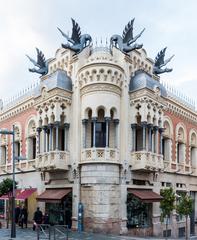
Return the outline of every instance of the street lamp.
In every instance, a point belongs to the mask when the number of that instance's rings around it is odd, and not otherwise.
[[[25,160],[26,158],[20,156],[16,157],[15,154],[15,148],[14,144],[15,140],[15,136],[14,127],[15,127],[13,124],[12,131],[10,131],[6,129],[4,130],[5,129],[0,130],[0,134],[11,135],[12,135],[12,146],[13,150],[12,155],[13,163],[12,169],[13,167],[12,181],[13,179],[12,194],[12,213],[11,230],[11,238],[15,238],[16,236],[16,232],[15,215],[15,160]]]

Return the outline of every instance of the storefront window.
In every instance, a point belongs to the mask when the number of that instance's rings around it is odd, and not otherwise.
[[[150,203],[144,203],[130,193],[128,193],[127,198],[127,217],[128,221],[127,222],[127,227],[130,228],[145,227],[149,227],[151,224],[151,220],[152,204]]]
[[[0,200],[0,218],[4,218],[5,210],[5,201],[4,200]]]
[[[49,223],[52,225],[68,225],[69,228],[71,228],[72,222],[72,193],[70,193],[59,203],[46,203],[46,213],[50,214],[49,215]]]

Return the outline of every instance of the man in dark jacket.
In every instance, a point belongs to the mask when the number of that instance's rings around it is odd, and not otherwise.
[[[35,232],[36,224],[41,224],[42,222],[43,217],[42,210],[41,212],[38,206],[36,212],[35,210],[33,221],[34,219],[33,229]]]
[[[28,215],[27,210],[24,205],[20,212],[20,216],[19,217],[21,225],[21,228],[23,228],[23,224],[25,224],[27,229],[27,221]]]

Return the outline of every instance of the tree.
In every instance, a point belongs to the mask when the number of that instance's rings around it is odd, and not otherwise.
[[[163,222],[165,217],[166,220],[166,224],[165,239],[167,239],[167,236],[168,222],[170,218],[170,216],[172,212],[175,208],[175,193],[174,193],[172,188],[166,188],[161,190],[160,194],[163,198],[161,202],[160,203],[160,207],[162,211],[161,216],[161,221]]]
[[[9,178],[7,178],[3,180],[0,184],[0,196],[8,194],[9,198],[9,201],[7,213],[7,229],[9,225],[9,220],[11,213],[11,194],[8,193],[12,193],[13,187],[13,180]],[[15,182],[15,189],[17,186],[17,182]]]
[[[13,186],[13,181],[9,178],[7,178],[3,180],[0,184],[0,196],[2,195],[9,194],[7,193],[12,192]],[[16,187],[16,184],[15,185]]]
[[[191,214],[193,209],[192,204],[193,201],[191,197],[187,194],[181,194],[180,197],[179,202],[176,207],[177,213],[181,215],[185,216],[186,220],[186,234],[185,239],[189,239],[188,234],[188,218],[190,214]]]

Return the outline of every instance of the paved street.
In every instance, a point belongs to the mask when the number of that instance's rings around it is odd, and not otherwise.
[[[147,238],[149,237],[143,238],[131,237],[123,236],[119,236],[105,235],[89,233],[79,233],[75,232],[71,233],[71,231],[68,236],[68,239],[71,240],[141,240],[146,240],[144,239],[155,240],[159,238]],[[17,228],[15,240],[37,240],[37,237],[36,232],[32,231],[32,228],[23,229]],[[4,229],[0,229],[0,240],[10,240],[10,229],[8,229],[2,228]],[[55,240],[66,240],[66,236],[60,236]],[[42,235],[40,239],[40,240],[44,239],[48,239]],[[190,239],[194,239],[197,240],[197,237],[193,237]],[[53,236],[50,238],[54,240]]]

